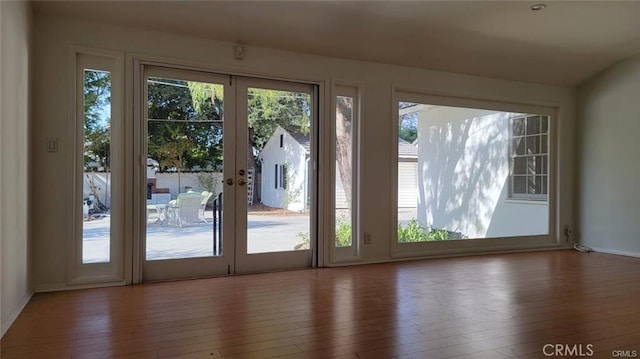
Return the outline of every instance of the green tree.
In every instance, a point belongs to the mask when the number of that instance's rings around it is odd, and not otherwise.
[[[247,121],[248,125],[247,162],[247,168],[253,168],[257,173],[260,169],[257,165],[257,157],[278,126],[301,133],[308,134],[310,129],[311,99],[309,94],[266,89],[250,88],[247,95],[248,115]],[[188,86],[197,112],[201,113],[206,110],[205,104],[209,102],[214,104],[221,103],[224,97],[222,85],[195,83],[190,82]],[[257,191],[254,191],[254,196],[257,196]],[[222,107],[219,112],[222,113]]]
[[[417,139],[418,131],[417,114],[414,113],[410,114],[405,114],[400,117],[399,132],[399,137],[409,143],[413,143]]]
[[[156,78],[149,78],[148,85],[148,156],[158,161],[162,171],[175,168],[179,171],[198,167],[205,169],[220,169],[222,164],[222,98],[212,97],[205,98],[200,102],[195,101],[191,94],[190,82],[185,81]]]
[[[110,165],[110,110],[109,106],[111,102],[111,82],[110,73],[104,71],[84,70],[83,99],[84,116],[83,117],[85,164],[92,162],[96,162],[107,169]]]

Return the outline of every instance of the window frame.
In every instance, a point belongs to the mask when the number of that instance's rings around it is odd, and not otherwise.
[[[549,184],[549,128],[550,116],[546,115],[529,113],[515,116],[509,119],[509,188],[508,199],[516,201],[520,200],[544,202],[548,202]],[[523,174],[515,174],[515,158],[526,158],[528,164],[528,158],[543,157],[544,161],[543,166],[547,168],[540,174],[536,173],[532,174],[527,173]],[[528,188],[528,177],[542,177],[544,182],[542,183],[543,193],[538,194],[534,193],[515,193],[515,186],[514,181],[515,177],[525,177],[525,188]],[[525,140],[529,138],[536,137],[539,141],[540,152],[529,154],[518,155],[514,147],[514,139],[519,137]],[[538,117],[547,121],[546,132],[543,132],[543,127],[541,122],[540,127],[540,132],[536,134],[531,135],[527,133],[527,120],[533,117]],[[524,135],[514,135],[514,122],[519,119],[525,119],[524,131]],[[542,152],[542,137],[546,135],[546,152]],[[525,141],[525,153],[527,149],[527,145]]]
[[[560,151],[558,141],[558,132],[561,125],[563,110],[559,105],[516,102],[486,98],[479,98],[448,94],[419,91],[414,88],[393,87],[392,104],[392,121],[390,121],[390,143],[395,143],[398,137],[399,109],[398,102],[410,102],[442,106],[458,107],[514,113],[543,115],[549,117],[548,150],[548,230],[546,234],[523,236],[495,237],[475,240],[451,241],[435,241],[408,243],[398,243],[397,227],[398,223],[398,192],[397,188],[398,178],[398,172],[397,165],[391,167],[391,188],[390,199],[392,204],[390,236],[390,254],[392,259],[401,259],[439,256],[464,255],[497,251],[556,249],[563,246],[563,238],[559,230],[559,196],[557,184],[560,176],[557,163]],[[391,146],[393,159],[398,157],[398,146]],[[539,201],[521,201],[534,205],[543,204]]]
[[[125,185],[125,142],[124,97],[124,53],[120,52],[88,48],[72,47],[69,53],[69,115],[68,125],[72,150],[67,153],[71,169],[68,184],[72,199],[67,202],[68,226],[71,234],[67,243],[67,265],[66,282],[70,285],[80,285],[98,283],[110,283],[125,284],[130,280],[131,262],[124,259],[130,251],[125,244]],[[106,71],[110,73],[111,82],[110,157],[111,183],[110,248],[110,261],[101,263],[83,263],[83,207],[82,209],[84,176],[84,74],[86,70]]]
[[[325,243],[330,263],[350,262],[362,260],[362,249],[363,241],[361,237],[360,208],[360,140],[363,96],[362,92],[363,84],[344,81],[335,81],[333,85],[333,92],[331,96],[330,122],[328,128],[329,135],[326,140],[330,142],[328,146],[331,152],[328,158],[331,175],[329,179],[331,191],[327,191],[326,203],[328,203],[326,214],[328,219],[328,239]],[[352,240],[350,246],[336,246],[336,184],[338,173],[338,169],[336,165],[336,113],[338,97],[348,97],[353,99],[351,134],[352,163],[351,194],[351,236]]]

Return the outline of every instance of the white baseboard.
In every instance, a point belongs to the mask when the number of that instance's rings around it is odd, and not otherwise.
[[[638,258],[640,258],[640,253],[627,251],[623,251],[607,249],[602,248],[592,247],[588,246],[595,252],[617,255],[633,257]]]
[[[94,283],[82,284],[70,285],[66,283],[57,283],[41,285],[34,285],[33,288],[34,293],[64,291],[81,289],[104,288],[106,287],[121,286],[127,285],[127,283],[122,281],[118,282],[114,282]]]
[[[32,297],[33,293],[31,293],[24,298],[19,304],[12,312],[9,316],[6,322],[0,323],[0,340],[4,336],[16,319],[26,306]]]

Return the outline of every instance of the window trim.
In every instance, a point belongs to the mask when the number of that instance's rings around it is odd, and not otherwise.
[[[327,212],[329,236],[326,245],[330,263],[350,262],[362,260],[362,246],[360,216],[360,185],[359,181],[360,175],[360,136],[363,96],[362,91],[363,85],[359,83],[336,81],[333,85],[333,92],[331,96],[331,118],[328,128],[329,134],[326,139],[329,143],[330,155],[328,159],[331,172],[329,179],[331,191],[327,191],[326,203],[328,203]],[[338,174],[336,163],[336,117],[337,97],[348,97],[353,99],[352,128],[352,151],[351,208],[352,241],[350,246],[336,247],[336,182]]]
[[[125,171],[124,90],[124,52],[77,47],[72,47],[69,52],[69,107],[68,125],[72,150],[67,152],[71,170],[69,174],[68,189],[72,199],[67,202],[67,224],[71,234],[67,243],[67,263],[66,284],[71,285],[78,285],[100,283],[113,283],[124,284],[130,280],[131,262],[124,259],[130,251],[125,243],[124,183]],[[87,69],[111,72],[111,137],[110,141],[111,155],[111,206],[112,210],[110,229],[110,261],[105,263],[83,263],[83,209],[81,204],[83,199],[84,147],[84,72]]]
[[[464,255],[497,251],[555,249],[563,247],[564,239],[559,228],[560,219],[559,196],[557,184],[560,180],[557,162],[560,152],[558,144],[558,130],[562,127],[561,122],[566,114],[565,109],[560,103],[553,103],[545,104],[508,101],[508,99],[484,98],[440,92],[434,92],[419,90],[415,88],[398,86],[393,85],[392,90],[392,100],[390,128],[390,143],[397,142],[399,114],[398,102],[410,102],[443,106],[460,107],[518,113],[531,113],[549,116],[548,159],[548,233],[543,235],[504,237],[465,241],[440,241],[409,243],[397,243],[398,206],[392,205],[391,215],[390,242],[390,255],[392,259],[421,258],[456,255],[460,254]],[[391,166],[391,183],[390,200],[392,204],[397,204],[397,166]],[[391,146],[392,150],[391,156],[397,157],[398,152],[397,146]],[[540,203],[534,201],[530,203]]]

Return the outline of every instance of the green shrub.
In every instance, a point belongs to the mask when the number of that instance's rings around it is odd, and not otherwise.
[[[467,237],[461,233],[433,227],[426,228],[421,226],[421,224],[414,218],[405,226],[398,224],[398,242],[403,243],[449,240],[462,239]]]
[[[339,220],[336,226],[336,246],[341,247],[346,247],[352,245],[352,231],[351,224],[345,220]]]
[[[401,224],[398,225],[398,242],[402,243],[421,242],[429,240],[427,233],[425,228],[421,226],[419,222],[415,219],[412,219],[406,227]]]
[[[414,217],[405,227],[401,224],[398,225],[398,243],[406,243],[432,241],[451,240],[467,238],[463,234],[433,227],[424,228]],[[335,234],[337,247],[346,247],[352,245],[352,232],[351,223],[342,217],[337,220]]]

